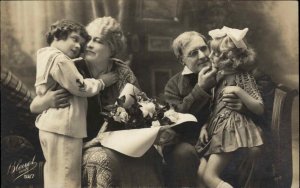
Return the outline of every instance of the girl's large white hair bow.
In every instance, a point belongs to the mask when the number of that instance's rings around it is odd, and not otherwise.
[[[242,30],[231,28],[225,26],[224,25],[222,29],[216,29],[209,31],[208,35],[209,34],[213,39],[216,39],[221,38],[227,35],[233,42],[237,48],[240,48],[247,49],[247,47],[243,39],[248,31],[248,28],[245,28]]]

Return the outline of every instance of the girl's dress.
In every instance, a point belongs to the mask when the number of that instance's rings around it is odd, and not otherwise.
[[[245,114],[235,111],[226,108],[224,102],[222,102],[222,90],[227,86],[237,86],[241,88],[254,98],[258,100],[263,104],[262,98],[260,94],[253,76],[246,72],[244,73],[237,73],[225,75],[219,80],[217,85],[214,91],[214,96],[212,106],[212,112],[208,121],[207,129],[209,138],[209,142],[206,144],[201,144],[199,139],[196,145],[196,149],[201,156],[206,156],[212,154],[227,152],[231,152],[241,148],[258,146],[264,144],[261,135],[261,129],[255,125],[255,124],[248,114]]]

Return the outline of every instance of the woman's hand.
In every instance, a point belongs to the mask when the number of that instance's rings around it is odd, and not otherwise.
[[[165,146],[171,145],[177,143],[178,139],[177,134],[174,130],[170,128],[166,128],[162,127],[159,132],[160,132],[157,138],[156,142],[158,145]]]
[[[49,90],[42,96],[37,96],[35,97],[30,105],[30,109],[32,113],[41,113],[45,110],[49,109],[50,108],[62,108],[66,107],[70,105],[69,100],[70,96],[71,96],[69,92],[67,90],[63,89],[59,89],[55,91]]]
[[[110,72],[99,76],[98,80],[99,79],[102,79],[103,83],[104,81],[105,87],[108,87],[112,85],[117,82],[119,78],[118,77],[117,73],[113,72]]]
[[[55,91],[48,91],[45,95],[46,101],[48,101],[49,107],[52,108],[62,108],[66,107],[70,105],[69,100],[69,99],[71,95],[67,90],[62,88]]]
[[[201,142],[202,143],[206,144],[208,141],[208,134],[205,124],[201,129],[200,133],[199,138]]]
[[[224,103],[228,109],[233,110],[238,112],[242,112],[246,109],[245,108],[244,104],[243,104],[241,99],[238,97],[237,93],[239,92],[240,88],[236,86],[228,86],[223,89],[222,103],[223,101]]]
[[[100,139],[97,137],[87,142],[83,143],[83,150],[85,150],[94,146],[100,145]]]

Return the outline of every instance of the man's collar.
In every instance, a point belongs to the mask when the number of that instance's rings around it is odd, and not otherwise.
[[[187,75],[192,74],[194,73],[186,66],[185,66],[181,74],[183,75]]]

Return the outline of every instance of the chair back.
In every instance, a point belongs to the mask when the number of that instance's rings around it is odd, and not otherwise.
[[[294,99],[298,94],[297,90],[292,90],[280,84],[278,84],[275,90],[273,107],[271,124],[272,148],[274,156],[273,157],[273,162],[272,167],[275,186],[279,188],[291,187],[293,174],[292,153],[292,106]]]

